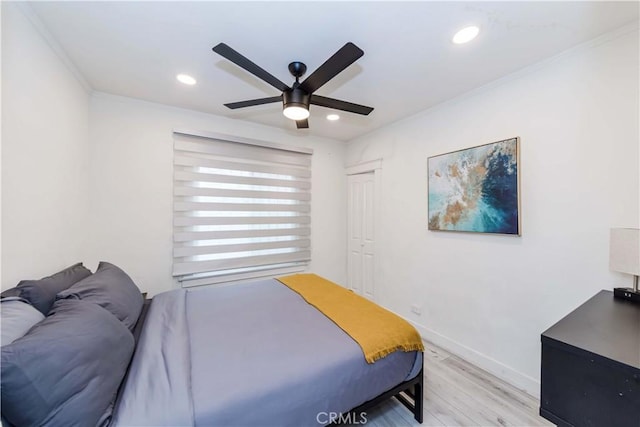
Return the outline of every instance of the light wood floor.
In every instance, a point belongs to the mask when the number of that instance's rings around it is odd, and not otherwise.
[[[424,419],[423,426],[554,426],[538,415],[539,403],[537,399],[438,347],[431,343],[425,341],[424,367],[425,373]],[[390,399],[367,412],[367,427],[421,426],[414,419],[412,413],[395,399]]]

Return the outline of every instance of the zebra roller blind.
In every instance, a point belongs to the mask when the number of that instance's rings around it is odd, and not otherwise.
[[[173,274],[188,287],[190,281],[205,283],[271,274],[287,268],[305,266],[310,260],[310,248],[311,150],[284,147],[279,145],[212,134],[174,131],[174,253]]]

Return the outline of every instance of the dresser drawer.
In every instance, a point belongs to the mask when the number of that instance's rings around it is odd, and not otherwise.
[[[550,340],[544,340],[542,348],[541,396],[541,415],[561,425],[593,427],[609,426],[624,427],[640,427],[640,370],[618,363],[578,349],[567,349],[566,346],[556,345]]]

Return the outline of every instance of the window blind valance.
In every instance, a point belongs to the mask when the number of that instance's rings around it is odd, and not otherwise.
[[[174,234],[173,273],[186,287],[191,283],[209,283],[254,275],[268,275],[276,270],[304,267],[310,261],[310,248],[311,152],[252,140],[232,140],[228,137],[211,134],[174,132]]]

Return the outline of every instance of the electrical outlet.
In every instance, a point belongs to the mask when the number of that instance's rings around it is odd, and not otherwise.
[[[414,314],[421,315],[421,310],[420,306],[413,304],[415,305],[411,305],[411,310]]]

